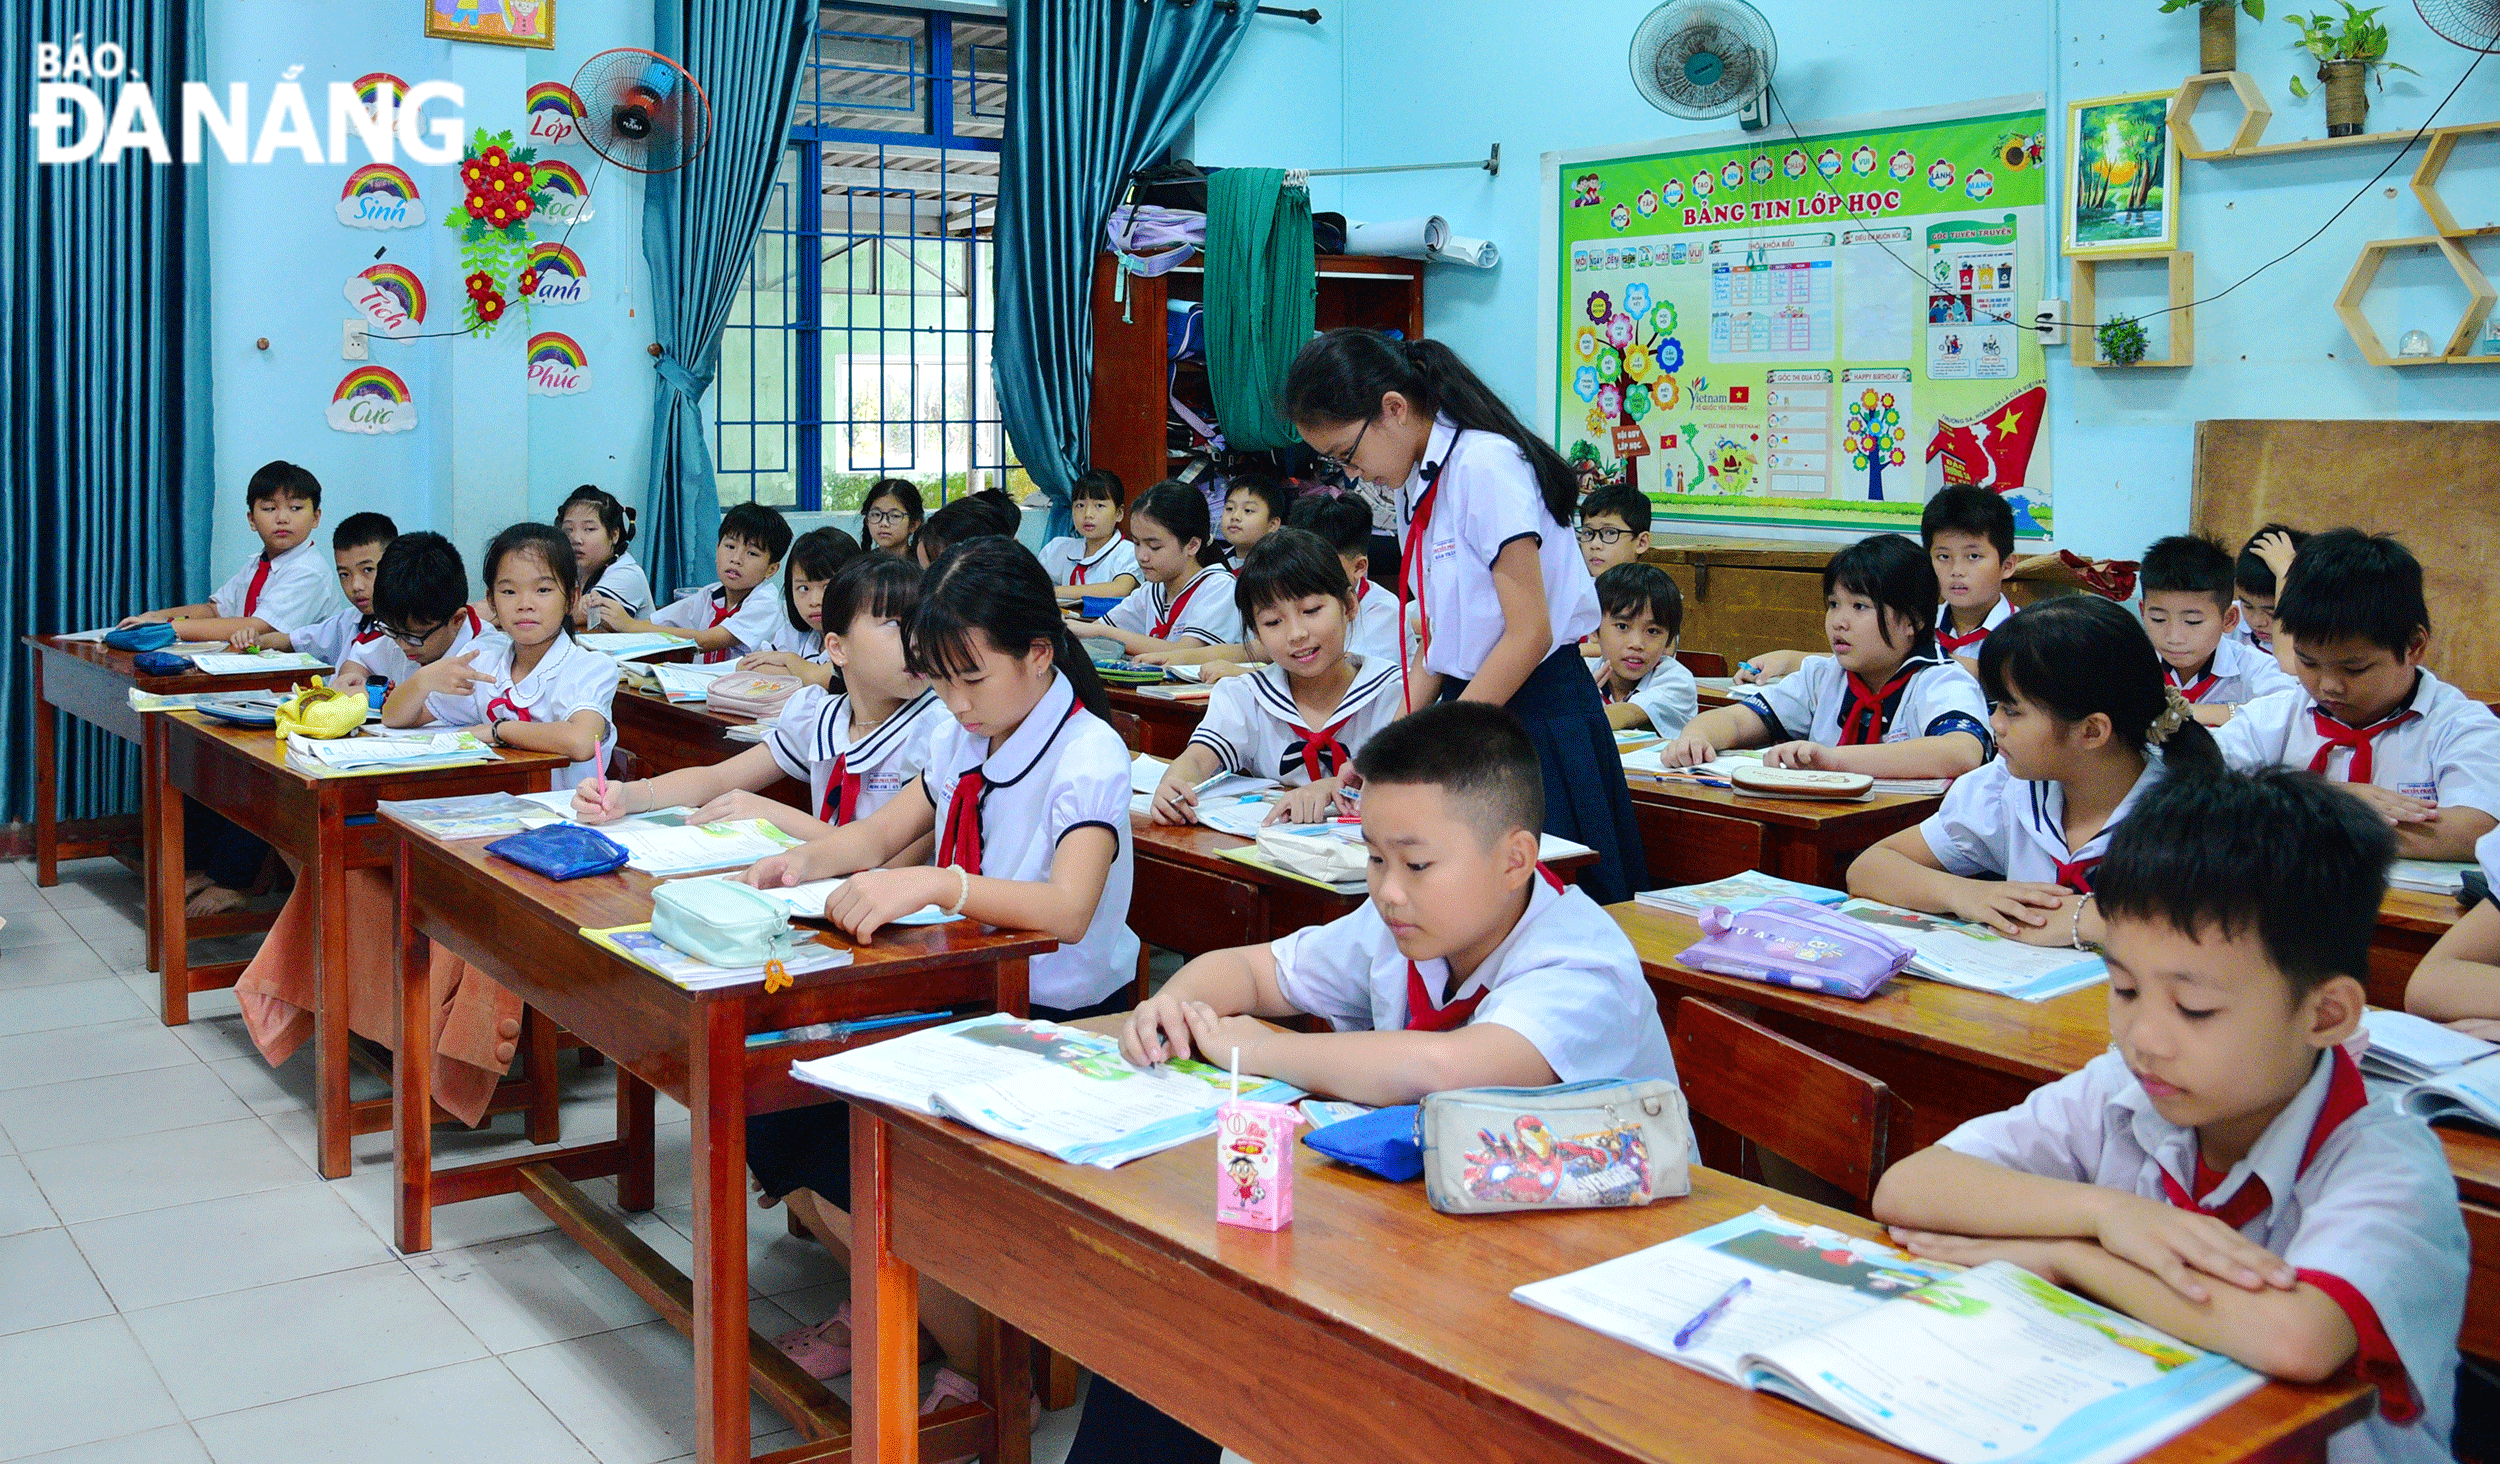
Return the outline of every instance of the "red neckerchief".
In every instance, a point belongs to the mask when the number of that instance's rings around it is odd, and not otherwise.
[[[1939,646],[1949,655],[1958,655],[1964,648],[1983,642],[1990,632],[1985,619],[1979,628],[1968,632],[1956,632],[1953,627],[1951,606],[1941,606],[1935,637]]]
[[[271,573],[271,560],[264,554],[258,561],[243,603],[243,614],[248,617],[256,613],[257,602]]]
[[[1172,602],[1158,619],[1152,632],[1153,638],[1160,640],[1168,638],[1170,631],[1210,572],[1212,568],[1202,568],[1176,600]]]
[[[720,599],[714,610],[713,616],[706,628],[717,628],[727,621],[739,607],[729,604],[725,587],[719,591]],[[734,648],[724,648],[718,651],[708,652],[700,658],[703,664],[712,664],[731,659],[734,654]]]
[[[837,827],[849,824],[855,818],[862,782],[860,776],[847,772],[847,754],[837,755],[830,771],[819,813],[819,821]]]
[[[1446,1032],[1466,1025],[1489,991],[1488,987],[1437,1008],[1433,1005],[1417,964],[1410,959],[1407,964],[1407,1003],[1405,1031]],[[1555,891],[1560,892],[1564,886],[1560,876],[1539,861],[1537,873]]]
[[[1404,626],[1410,601],[1417,605],[1415,642],[1418,655],[1428,655],[1430,642],[1428,610],[1423,607],[1424,566],[1419,551],[1436,502],[1441,475],[1455,449],[1458,434],[1454,434],[1442,462],[1429,465],[1422,494],[1418,497],[1413,518],[1409,525],[1398,570],[1398,588],[1401,689],[1403,694],[1408,683],[1407,642]]]
[[[2208,660],[2204,674],[2191,684],[2183,680],[2175,668],[2165,667],[2166,680],[2170,686],[2180,690],[2183,698],[2191,704],[2200,702],[2220,681],[2219,673],[2213,669],[2218,656]]]
[[[950,803],[936,862],[940,867],[955,866],[974,876],[982,873],[982,833],[980,803],[986,786],[981,763],[977,764],[958,778]],[[1070,720],[1084,709],[1082,700],[1074,700],[1064,720]]]
[[[1856,672],[1847,673],[1848,700],[1841,719],[1839,746],[1872,745],[1880,742],[1898,699],[1916,673],[1928,668],[1926,662],[1905,665],[1880,691],[1870,688]]]
[[[2314,730],[2323,740],[2307,768],[2314,773],[2325,773],[2332,752],[2340,746],[2353,749],[2345,779],[2346,783],[2371,783],[2374,768],[2373,745],[2376,738],[2420,716],[2419,712],[2409,707],[2366,727],[2355,728],[2331,717],[2318,708],[2311,709]]]
[[[2194,1196],[2166,1170],[2160,1171],[2165,1197],[2172,1206],[2212,1216],[2235,1230],[2267,1211],[2275,1200],[2263,1179],[2252,1173],[2225,1203],[2217,1207],[2205,1205],[2197,1196],[2208,1194],[2228,1176],[2210,1169],[2199,1150],[2195,1159]],[[2303,1174],[2336,1128],[2366,1106],[2368,1099],[2362,1075],[2351,1057],[2339,1046],[2330,1053],[2332,1068],[2328,1089],[2303,1151],[2296,1175]]]
[[[1081,586],[1087,583],[1088,566],[1081,554],[1072,561],[1072,584]],[[1107,554],[1118,539],[1116,532],[1112,538],[1098,554]]]
[[[2057,861],[2055,868],[2055,883],[2078,894],[2093,894],[2092,878],[2104,855],[2070,861]]]
[[[1350,767],[1352,758],[1338,735],[1358,713],[1349,713],[1315,733],[1297,723],[1288,724],[1290,732],[1298,739],[1287,746],[1284,756],[1288,763],[1298,755],[1310,780],[1317,782]]]
[[[507,689],[490,700],[485,710],[485,720],[490,723],[498,720],[496,713],[499,707],[509,715],[509,719],[524,722],[533,722],[534,718],[528,709],[517,704],[511,698],[511,690]]]

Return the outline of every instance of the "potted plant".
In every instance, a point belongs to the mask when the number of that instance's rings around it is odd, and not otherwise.
[[[2117,316],[2099,326],[2096,332],[2096,340],[2101,356],[2110,364],[2122,367],[2132,366],[2142,361],[2147,353],[2149,337],[2139,319],[2131,316]]]
[[[2165,14],[2174,13],[2193,5],[2199,10],[2200,69],[2206,74],[2236,70],[2236,11],[2245,11],[2251,19],[2262,22],[2265,16],[2263,0],[2192,0],[2162,0],[2160,11]]]
[[[2386,59],[2391,39],[2386,25],[2373,19],[2383,7],[2358,8],[2348,0],[2338,0],[2344,13],[2338,18],[2323,12],[2285,17],[2301,33],[2295,45],[2311,54],[2318,62],[2317,78],[2325,85],[2328,137],[2354,136],[2363,133],[2367,109],[2365,81],[2376,69],[2383,90],[2385,68],[2418,75],[2412,68]],[[2309,89],[2297,73],[2291,78],[2290,89],[2296,98],[2306,98]]]

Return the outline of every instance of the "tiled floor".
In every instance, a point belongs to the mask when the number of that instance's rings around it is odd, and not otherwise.
[[[357,1139],[353,1175],[325,1184],[311,1166],[310,1051],[272,1071],[250,1046],[229,993],[195,996],[188,1026],[163,1028],[144,958],[138,880],[110,860],[67,865],[58,887],[38,890],[29,864],[0,862],[0,1225],[0,1460],[71,1464],[420,1464],[653,1464],[690,1457],[693,1404],[690,1345],[525,1201],[507,1196],[439,1211],[435,1252],[403,1260],[390,1243],[389,1135]],[[753,1323],[769,1335],[829,1315],[846,1290],[821,1248],[787,1237],[780,1210],[750,1213]],[[691,1259],[685,1113],[661,1100],[658,1210],[631,1220],[643,1238],[682,1267]],[[563,1120],[567,1140],[613,1131],[612,1069],[571,1075]],[[517,1115],[477,1135],[443,1135],[451,1155],[520,1146]],[[1060,1464],[1079,1410],[1044,1417],[1035,1456]],[[758,1453],[798,1441],[776,1414],[754,1405]]]

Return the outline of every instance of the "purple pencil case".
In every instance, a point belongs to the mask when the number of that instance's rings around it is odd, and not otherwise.
[[[1914,955],[1913,949],[1867,924],[1808,901],[1783,896],[1737,913],[1724,906],[1712,906],[1699,918],[1704,939],[1678,954],[1677,960],[1693,969],[1749,980],[1865,1000],[1906,967]]]

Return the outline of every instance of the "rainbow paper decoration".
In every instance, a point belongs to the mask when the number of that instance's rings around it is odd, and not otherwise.
[[[347,180],[335,209],[342,224],[365,229],[400,229],[424,224],[425,214],[416,183],[406,171],[392,164],[372,163],[357,169]]]

